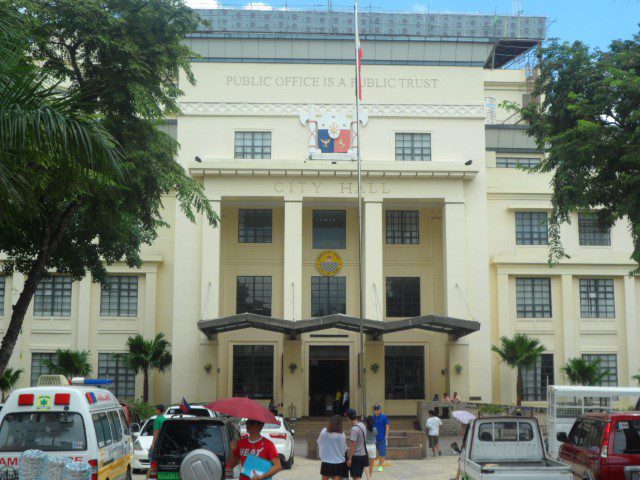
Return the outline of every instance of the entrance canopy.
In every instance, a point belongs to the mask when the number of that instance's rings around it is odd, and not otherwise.
[[[306,320],[295,321],[269,317],[251,313],[244,313],[231,316],[199,321],[198,328],[209,337],[226,332],[249,328],[254,328],[286,334],[291,338],[295,338],[301,334],[334,328],[355,332],[359,332],[360,324],[360,318],[339,314],[318,317]],[[419,329],[451,334],[454,338],[459,338],[479,330],[480,326],[479,322],[434,315],[426,315],[393,321],[379,321],[367,319],[363,320],[364,333],[378,339],[386,333],[391,333],[413,329]]]

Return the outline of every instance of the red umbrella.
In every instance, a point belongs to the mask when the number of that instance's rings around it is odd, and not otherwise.
[[[224,414],[240,418],[245,418],[266,423],[278,424],[279,422],[273,414],[268,409],[257,402],[248,398],[233,397],[212,402],[206,405],[206,408]]]

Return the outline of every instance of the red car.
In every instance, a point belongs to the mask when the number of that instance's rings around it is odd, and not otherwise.
[[[589,413],[577,419],[568,435],[562,432],[557,435],[557,439],[563,443],[560,449],[559,458],[561,462],[569,465],[576,480],[640,480],[640,411],[629,413]]]

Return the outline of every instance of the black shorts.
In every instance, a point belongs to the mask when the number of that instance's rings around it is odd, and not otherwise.
[[[350,476],[353,478],[362,478],[365,467],[366,469],[369,465],[369,459],[367,455],[361,456],[355,456],[355,454],[352,458],[351,467],[349,468]]]
[[[345,463],[335,464],[322,462],[321,467],[321,472],[320,472],[322,476],[326,476],[331,478],[338,477],[344,478],[348,476],[348,470]]]

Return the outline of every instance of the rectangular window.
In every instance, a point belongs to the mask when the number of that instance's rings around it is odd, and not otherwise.
[[[604,378],[601,386],[618,386],[618,379],[617,356],[616,354],[582,354],[583,359],[591,362],[597,359],[600,359],[600,371],[603,372],[608,371],[608,375]]]
[[[538,166],[541,162],[541,158],[535,157],[531,158],[527,157],[496,157],[496,167],[501,168],[512,168],[525,167],[529,168]]]
[[[346,314],[346,277],[336,277],[314,276],[311,279],[311,301],[312,317],[317,317],[334,314]]]
[[[134,370],[129,366],[124,358],[115,353],[99,353],[98,373],[98,377],[112,380],[112,383],[106,387],[115,394],[116,398],[131,399],[135,398],[135,383],[136,375]]]
[[[516,278],[516,292],[517,318],[549,318],[552,316],[551,295],[551,282],[550,278]]]
[[[579,244],[582,246],[610,246],[611,244],[610,229],[601,229],[598,224],[597,214],[592,213],[578,213],[579,227]]]
[[[240,131],[235,133],[235,149],[234,158],[239,159],[271,159],[271,132],[244,132]]]
[[[273,394],[274,347],[270,345],[233,345],[233,397],[247,397],[255,399],[271,399]]]
[[[427,133],[395,133],[395,153],[396,161],[431,161],[431,134]]]
[[[516,245],[548,245],[548,217],[547,212],[515,212],[516,226]]]
[[[386,213],[386,244],[419,244],[419,211],[414,211],[387,210]]]
[[[530,368],[522,370],[522,399],[526,401],[547,401],[547,387],[554,384],[554,369],[553,354],[542,354],[537,360],[536,365]]]
[[[4,316],[4,311],[5,295],[6,285],[5,276],[1,275],[0,276],[0,316]]]
[[[424,378],[425,372],[424,348],[421,346],[385,346],[385,399],[392,399],[405,400],[424,399],[425,397]]]
[[[420,277],[386,277],[386,317],[412,317],[420,315]]]
[[[346,211],[342,210],[313,210],[313,249],[346,249]]]
[[[53,361],[56,354],[47,352],[48,353],[33,352],[31,359],[31,371],[30,386],[37,386],[38,380],[41,375],[48,375],[49,371],[45,364],[46,361]]]
[[[108,411],[107,414],[109,419],[111,430],[113,435],[113,439],[114,443],[121,442],[123,435],[122,428],[118,414],[116,411]]]
[[[272,209],[239,209],[238,214],[238,243],[272,243]]]
[[[615,310],[614,283],[613,279],[580,279],[580,294],[581,318],[615,318]]]
[[[272,276],[239,276],[237,279],[237,294],[236,313],[252,313],[271,317]]]
[[[101,288],[101,292],[100,315],[104,317],[136,317],[138,313],[138,276],[133,276],[108,275],[108,285]]]
[[[72,281],[70,276],[56,275],[41,280],[36,289],[34,297],[34,316],[59,317],[69,317],[71,314],[71,303]]]

